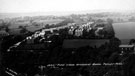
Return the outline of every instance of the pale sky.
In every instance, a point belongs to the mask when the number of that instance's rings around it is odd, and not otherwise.
[[[120,10],[118,9],[123,10],[130,10],[135,9],[135,0],[0,0],[0,12],[9,13],[20,13],[24,12],[22,13],[29,12],[47,12],[54,11],[58,12],[73,11],[90,10],[98,10],[102,9],[107,10],[105,9],[110,9],[114,10],[115,9]]]

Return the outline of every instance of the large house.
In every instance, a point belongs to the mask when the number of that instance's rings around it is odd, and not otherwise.
[[[120,48],[121,52],[129,53],[133,53],[135,49],[134,45],[119,45],[119,50]]]

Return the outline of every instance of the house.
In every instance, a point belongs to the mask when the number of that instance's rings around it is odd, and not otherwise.
[[[134,52],[135,48],[134,45],[119,45],[119,48],[121,52],[129,53]]]
[[[5,37],[3,36],[8,36],[10,34],[8,33],[4,30],[0,30],[0,38]]]

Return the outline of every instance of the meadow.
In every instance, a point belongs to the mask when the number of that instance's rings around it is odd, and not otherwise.
[[[24,22],[12,22],[10,26],[9,25],[10,33],[11,34],[20,34],[19,31],[20,31],[19,26],[28,26],[25,28],[29,31],[33,32],[42,28],[44,27],[42,26],[48,24],[55,24],[59,23],[63,21],[62,19],[54,19],[52,20],[37,20],[33,21],[40,25],[37,26],[34,26],[33,24],[28,21]],[[43,25],[41,25],[42,24],[43,22]]]
[[[124,22],[122,23],[114,23],[113,26],[115,32],[115,36],[121,40],[122,42],[122,44],[128,44],[129,40],[131,39],[135,39],[135,22]]]

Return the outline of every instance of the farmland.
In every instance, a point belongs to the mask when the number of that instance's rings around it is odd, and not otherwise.
[[[9,25],[10,33],[11,34],[19,34],[20,29],[19,26],[27,27],[26,28],[27,30],[33,32],[42,28],[43,28],[43,26],[47,24],[52,25],[50,24],[55,24],[59,23],[63,21],[62,19],[55,19],[51,20],[40,20],[38,21],[36,20],[31,23],[29,22],[31,21],[19,22],[12,22],[10,26]],[[38,24],[37,25],[37,26],[34,25]]]

